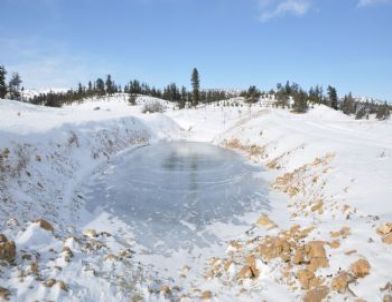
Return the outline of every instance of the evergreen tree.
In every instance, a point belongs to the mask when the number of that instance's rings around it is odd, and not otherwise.
[[[353,97],[352,96],[351,92],[347,95],[345,95],[342,105],[341,110],[342,108],[343,113],[349,115],[355,113],[355,101]]]
[[[199,73],[197,69],[195,67],[192,72],[191,81],[193,91],[192,92],[192,105],[196,107],[198,105],[200,98],[200,82]]]
[[[96,81],[96,89],[98,93],[98,94],[103,95],[105,94],[105,84],[103,80],[104,79],[98,78]]]
[[[308,96],[306,92],[304,90],[300,89],[297,93],[294,94],[294,97],[293,112],[300,113],[306,113],[308,109]]]
[[[111,78],[111,75],[109,74],[108,73],[107,78],[105,82],[106,87],[106,91],[109,95],[113,94],[115,90],[114,88],[114,84]]]
[[[385,102],[383,105],[379,106],[376,114],[376,118],[379,120],[385,120],[389,118],[390,116],[390,109],[387,103]]]
[[[328,86],[328,95],[330,107],[331,107],[336,110],[338,110],[338,99],[337,92],[335,88],[331,86]]]
[[[0,97],[1,99],[5,98],[5,97],[7,93],[6,76],[7,73],[5,67],[0,65]]]
[[[254,86],[250,86],[245,96],[246,98],[245,102],[250,103],[255,103],[259,100],[261,93],[257,88],[257,87],[253,85]]]
[[[10,81],[9,82],[9,86],[10,98],[16,100],[20,100],[21,97],[20,92],[20,86],[22,82],[22,81],[19,74],[16,72],[14,73],[13,73]]]

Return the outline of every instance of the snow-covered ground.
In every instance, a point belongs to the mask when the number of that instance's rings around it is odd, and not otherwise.
[[[138,301],[173,300],[192,301],[202,299],[222,301],[321,301],[322,296],[334,301],[382,301],[392,290],[392,225],[376,230],[392,220],[392,121],[357,120],[323,106],[317,106],[304,115],[293,114],[286,110],[260,106],[249,107],[238,100],[229,101],[227,106],[213,104],[193,109],[177,110],[165,101],[144,97],[139,98],[136,106],[128,106],[125,95],[120,94],[110,98],[90,100],[84,103],[56,109],[5,100],[0,100],[0,232],[8,238],[0,238],[0,295],[16,301],[52,300],[71,301]],[[269,207],[256,210],[252,206],[235,216],[239,223],[218,220],[208,224],[199,236],[204,239],[213,234],[218,240],[204,248],[195,247],[166,254],[148,253],[142,246],[125,220],[117,218],[114,211],[102,210],[93,214],[86,209],[89,199],[87,183],[98,184],[94,178],[114,172],[132,150],[147,145],[154,145],[163,141],[184,141],[209,143],[239,152],[262,180]],[[157,101],[167,107],[165,113],[142,114],[143,104]],[[181,218],[184,229],[189,229],[191,235],[198,228]],[[173,232],[172,242],[185,239]],[[102,184],[110,190],[113,184],[108,181]],[[149,221],[140,230],[149,231]]]

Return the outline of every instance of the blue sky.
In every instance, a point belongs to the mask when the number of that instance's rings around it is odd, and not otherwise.
[[[252,84],[264,89],[271,89],[277,82],[294,81],[306,88],[316,84],[337,86],[340,95],[352,90],[355,95],[371,96],[392,101],[392,0],[111,0],[0,0],[0,62],[10,71],[19,71],[26,88],[75,87],[79,81],[84,82],[110,73],[117,82],[123,84],[130,79],[137,78],[160,87],[174,80],[177,84],[189,86],[190,71],[195,65],[201,73],[202,86],[206,88],[244,88]]]

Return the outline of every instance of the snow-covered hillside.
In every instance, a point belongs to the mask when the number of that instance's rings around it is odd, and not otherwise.
[[[7,297],[13,301],[47,300],[70,301],[142,301],[171,300],[260,301],[260,297],[267,301],[320,301],[328,296],[331,301],[381,301],[392,294],[392,223],[392,181],[392,121],[358,121],[324,106],[317,106],[304,115],[293,114],[286,110],[257,105],[250,107],[237,100],[190,109],[179,110],[165,101],[144,97],[137,99],[137,106],[128,106],[126,95],[119,94],[105,99],[93,99],[80,104],[58,108],[49,108],[0,99],[0,234],[5,234],[0,239],[0,298]],[[189,252],[179,251],[168,257],[147,255],[133,240],[116,232],[127,227],[105,212],[85,224],[84,193],[80,188],[96,171],[100,171],[123,153],[147,144],[154,144],[162,141],[183,141],[206,142],[238,152],[258,169],[261,176],[268,184],[271,210],[249,214],[240,218],[246,227],[227,224],[215,224],[208,227],[221,238],[221,246]],[[142,114],[144,104],[158,101],[167,108],[165,113]]]

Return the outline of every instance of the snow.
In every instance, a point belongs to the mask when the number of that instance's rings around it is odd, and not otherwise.
[[[0,284],[11,291],[11,301],[44,300],[73,301],[127,301],[141,297],[149,301],[165,300],[165,296],[159,289],[164,285],[171,287],[171,295],[166,297],[175,300],[186,294],[188,301],[198,300],[203,290],[210,290],[217,301],[259,301],[261,296],[269,301],[301,301],[306,290],[294,289],[282,280],[281,270],[284,264],[277,260],[266,263],[258,258],[257,265],[261,272],[259,277],[241,284],[235,281],[242,259],[238,244],[246,245],[245,250],[251,252],[252,239],[274,236],[296,224],[315,227],[306,240],[332,241],[331,234],[346,226],[351,229],[347,238],[339,238],[340,246],[335,249],[326,247],[330,265],[317,273],[326,280],[340,269],[348,270],[351,263],[364,256],[372,266],[370,274],[349,287],[357,296],[368,301],[382,300],[384,293],[379,290],[390,280],[392,263],[391,245],[384,244],[375,229],[384,223],[392,221],[392,209],[389,205],[392,194],[392,121],[357,120],[321,105],[302,115],[271,107],[268,100],[250,107],[238,99],[220,103],[179,110],[165,101],[147,97],[138,98],[136,106],[128,106],[126,94],[118,94],[111,97],[90,100],[62,108],[50,108],[6,100],[0,100],[0,232],[15,242],[17,250],[16,267],[5,264],[0,268]],[[178,195],[172,195],[179,187],[171,187],[169,196],[163,194],[161,180],[172,176],[162,165],[168,150],[160,149],[165,142],[181,142],[174,154],[187,166],[194,149],[202,164],[199,182],[205,194],[204,182],[213,182],[213,189],[221,180],[230,180],[231,186],[223,191],[243,189],[240,196],[253,189],[237,188],[234,182],[255,179],[261,179],[260,191],[262,203],[267,199],[269,207],[245,203],[234,213],[223,205],[235,203],[234,192],[217,203],[218,209],[207,203],[197,211],[194,217],[185,211],[176,213]],[[228,272],[204,279],[211,267],[211,257],[223,260],[236,257]],[[285,184],[279,184],[276,178],[293,173],[292,184],[301,189],[291,196],[285,193]],[[167,110],[161,114],[142,114],[143,105],[159,101]],[[157,197],[171,199],[166,208],[154,207],[154,213],[149,213],[148,199],[154,198],[154,190]],[[119,207],[116,199],[125,200],[124,194],[142,202],[138,211],[130,211],[129,204]],[[265,212],[277,227],[269,229],[259,228],[255,222]],[[163,217],[170,217],[171,224],[177,220],[176,229],[153,229]],[[40,218],[48,220],[54,227],[54,232],[48,232],[32,222]],[[355,300],[349,293],[339,294],[330,290],[331,301]],[[153,183],[156,187],[142,186],[119,181],[126,177]],[[62,280],[68,287],[64,291],[57,282],[52,288],[43,284],[48,279]],[[209,144],[235,150],[241,157],[224,150],[217,152]],[[186,244],[186,249],[177,247],[169,252],[167,242]],[[323,200],[321,212],[309,210],[318,200]],[[30,270],[33,261],[38,262],[39,278]],[[187,185],[187,175],[170,184]],[[127,174],[129,164],[142,173]],[[198,223],[196,219],[205,215],[215,218]],[[96,229],[97,236],[83,235],[89,229]],[[219,190],[205,195],[205,203],[209,195],[219,197]],[[149,178],[155,174],[169,173],[164,177]],[[154,243],[152,251],[147,248],[146,241]],[[191,151],[187,142],[198,142]],[[72,251],[72,257],[68,258],[65,246]],[[196,238],[208,244],[198,246]],[[150,190],[146,196],[139,190]],[[239,176],[241,170],[250,173]]]

